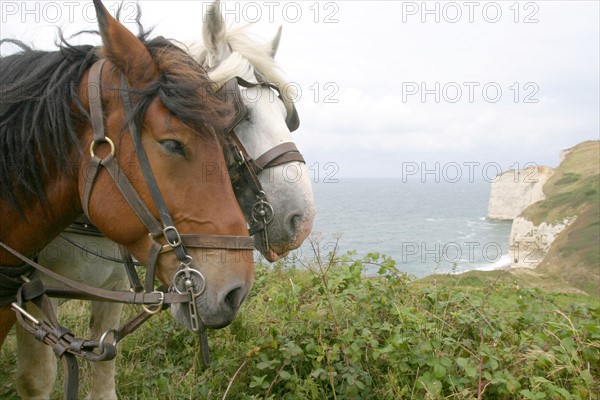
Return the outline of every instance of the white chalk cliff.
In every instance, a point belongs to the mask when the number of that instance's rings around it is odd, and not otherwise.
[[[514,220],[526,208],[530,205],[545,198],[542,190],[543,186],[553,173],[554,169],[549,167],[541,166],[536,166],[521,170],[509,170],[497,176],[492,183],[488,207],[487,219],[506,220]]]
[[[508,256],[504,256],[512,269],[522,269],[514,273],[550,278],[567,291],[576,290],[596,296],[600,293],[600,280],[598,240],[600,177],[600,140],[584,141],[560,153],[560,165],[554,170],[542,167],[521,171],[509,171],[497,177],[493,184],[489,204],[489,218],[512,219]],[[523,269],[535,269],[534,273]]]
[[[535,268],[541,263],[548,252],[552,243],[555,239],[570,223],[574,222],[575,218],[567,219],[561,222],[554,224],[548,224],[544,221],[538,226],[524,217],[520,216],[513,220],[509,243],[509,253],[512,263],[511,267],[516,268]]]
[[[488,218],[502,220],[513,220],[509,241],[509,255],[512,268],[535,268],[542,263],[558,235],[577,220],[577,215],[572,212],[566,213],[562,218],[555,218],[551,221],[541,221],[533,222],[529,212],[524,210],[540,201],[545,200],[546,195],[556,196],[557,181],[573,175],[574,183],[583,174],[589,163],[580,160],[594,160],[593,149],[597,152],[598,142],[586,142],[569,149],[561,151],[560,156],[561,165],[556,169],[542,166],[537,166],[522,170],[510,170],[496,177],[492,184],[488,206]],[[556,171],[560,171],[551,184],[546,186],[548,193],[544,193],[543,188]],[[577,207],[567,204],[562,207]],[[531,210],[535,210],[537,206],[533,206]]]
[[[519,215],[529,206],[545,198],[543,187],[555,170],[549,167],[541,166],[536,166],[521,170],[509,170],[497,176],[492,184],[488,206],[488,218],[499,220],[513,220],[509,242],[509,255],[511,262],[511,267],[528,268],[535,268],[541,263],[555,238],[571,221],[564,221],[555,225],[550,225],[544,222],[537,226],[532,222]]]

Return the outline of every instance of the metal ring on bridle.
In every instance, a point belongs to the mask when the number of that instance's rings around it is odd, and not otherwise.
[[[181,266],[185,268],[190,268],[191,262],[192,264],[193,258],[188,254],[186,254],[185,257],[185,261],[181,261]]]
[[[97,145],[104,143],[108,143],[110,147],[110,152],[112,156],[114,156],[116,152],[115,150],[115,146],[111,139],[108,137],[104,137],[102,141],[92,141],[90,145],[90,155],[91,157],[95,157],[95,150]]]
[[[262,199],[255,203],[252,210],[252,217],[255,222],[264,222],[266,225],[272,222],[274,218],[274,211],[272,205],[266,201]]]
[[[115,329],[108,329],[108,330],[104,332],[101,336],[99,340],[98,351],[102,354],[103,354],[105,349],[104,349],[107,336],[112,333],[113,335],[113,341],[109,344],[113,347],[117,347],[117,330]]]
[[[149,314],[153,315],[156,314],[161,311],[162,307],[163,306],[165,297],[163,292],[162,291],[158,291],[154,293],[158,293],[160,295],[160,299],[158,303],[147,306],[146,304],[142,304],[142,308]],[[150,307],[155,307],[157,308],[152,308]]]
[[[206,280],[203,274],[199,271],[191,268],[181,269],[174,275],[173,280],[172,286],[178,294],[185,294],[190,292],[186,289],[185,280],[190,279],[194,285],[193,275],[196,275],[200,282],[200,286],[198,290],[191,293],[193,297],[200,296],[204,291],[206,287]],[[178,287],[181,282],[182,283],[183,291]],[[189,276],[185,275],[189,273]]]

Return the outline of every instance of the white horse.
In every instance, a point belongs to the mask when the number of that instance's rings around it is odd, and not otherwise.
[[[246,156],[255,160],[270,150],[283,143],[293,143],[287,121],[295,110],[288,85],[274,59],[280,40],[281,29],[272,41],[265,44],[257,43],[248,36],[245,27],[227,31],[217,3],[214,12],[207,12],[203,29],[204,46],[197,46],[197,61],[207,68],[210,77],[221,87],[235,77],[240,77],[243,85],[238,87],[248,114],[234,128],[239,143],[245,148]],[[291,161],[284,164],[266,168],[258,177],[266,199],[273,208],[272,219],[265,233],[255,234],[255,247],[270,261],[275,261],[301,245],[310,232],[315,212],[311,183],[306,165],[298,161]],[[105,238],[65,232],[38,255],[41,264],[72,278],[95,286],[123,290],[129,285],[123,265],[109,261],[75,247],[66,240],[74,241],[97,254],[118,259],[121,255],[116,244]],[[56,378],[56,360],[52,350],[18,328],[17,335],[19,352],[17,366],[17,390],[22,399],[49,398]],[[92,363],[92,386],[89,399],[115,399],[115,360]],[[92,302],[90,325],[91,338],[99,338],[104,331],[118,326],[122,305],[117,303]],[[236,195],[250,225],[256,220],[256,195],[250,186],[240,182]],[[228,160],[236,157],[225,149]],[[279,89],[280,96],[273,94],[272,87]],[[173,310],[174,314],[185,312],[185,308]]]

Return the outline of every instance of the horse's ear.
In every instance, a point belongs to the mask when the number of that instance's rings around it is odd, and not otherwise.
[[[270,54],[272,58],[275,58],[279,45],[281,37],[282,31],[282,26],[279,26],[278,30],[275,36],[271,42],[270,49]]]
[[[100,34],[103,42],[102,56],[117,66],[120,71],[124,73],[127,78],[129,84],[133,86],[141,86],[155,79],[158,74],[158,70],[150,54],[142,42],[132,33],[114,18],[109,13],[100,0],[93,0],[97,16]]]
[[[230,51],[226,39],[226,26],[220,10],[220,0],[215,0],[215,2],[207,7],[206,10],[203,21],[203,40],[208,53],[208,61],[209,67],[214,67],[230,55]]]

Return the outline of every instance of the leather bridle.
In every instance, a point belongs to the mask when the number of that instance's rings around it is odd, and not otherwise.
[[[149,237],[153,240],[149,253],[146,273],[145,288],[146,292],[154,292],[154,281],[158,257],[165,251],[173,251],[180,263],[180,268],[173,278],[172,290],[163,294],[165,304],[180,302],[181,296],[187,293],[190,306],[190,314],[193,332],[197,332],[200,328],[199,316],[195,304],[195,298],[201,295],[206,285],[206,280],[201,272],[190,267],[193,258],[187,253],[187,247],[228,249],[239,250],[244,249],[249,250],[253,249],[253,240],[249,237],[220,235],[180,234],[174,224],[157,184],[141,141],[141,136],[132,114],[132,109],[128,86],[125,77],[121,74],[120,95],[128,123],[129,130],[145,181],[161,220],[155,218],[141,199],[114,158],[114,144],[105,134],[100,88],[102,68],[105,60],[99,60],[90,69],[88,87],[98,87],[98,96],[90,96],[90,111],[94,137],[90,147],[91,160],[89,164],[83,190],[82,203],[85,215],[89,218],[89,202],[96,179],[103,166],[109,174],[134,212],[149,232]],[[95,154],[95,147],[103,143],[108,143],[112,151],[102,159]],[[166,246],[157,240],[162,237],[167,241]],[[196,278],[200,282],[193,282]]]
[[[63,359],[65,375],[65,398],[77,398],[78,386],[78,369],[76,355],[92,361],[110,360],[115,357],[117,342],[135,330],[152,315],[172,303],[188,303],[192,330],[200,333],[202,354],[205,365],[209,362],[207,337],[196,307],[195,298],[202,294],[206,286],[206,280],[201,272],[190,267],[192,260],[186,248],[254,249],[253,237],[189,234],[180,234],[175,227],[151,170],[138,129],[133,118],[128,86],[123,75],[119,90],[133,143],[147,185],[160,216],[160,221],[154,217],[126,176],[116,160],[114,143],[105,134],[100,88],[101,76],[104,60],[99,60],[90,69],[88,85],[99,88],[96,96],[90,96],[90,113],[94,137],[89,149],[91,157],[83,190],[82,203],[85,214],[89,217],[89,203],[97,177],[103,168],[107,171],[134,212],[147,229],[153,242],[149,254],[144,285],[140,284],[130,256],[124,258],[133,291],[116,291],[97,288],[69,279],[50,270],[16,251],[0,241],[0,246],[39,271],[65,284],[68,288],[45,287],[39,279],[31,280],[21,275],[24,282],[18,290],[13,306],[20,324],[40,341],[51,346],[58,357]],[[262,170],[291,162],[306,163],[294,143],[283,143],[274,147],[255,159],[251,157],[235,133],[235,128],[244,117],[247,111],[238,86],[247,87],[267,86],[280,93],[275,85],[263,82],[254,84],[237,77],[228,81],[219,92],[221,96],[232,100],[237,115],[226,132],[226,140],[232,159],[228,166],[233,187],[238,195],[246,185],[257,198],[252,210],[253,221],[249,230],[251,236],[261,232],[267,249],[269,245],[267,229],[275,214],[258,178]],[[67,329],[59,324],[48,296],[119,302],[143,305],[145,312],[137,315],[118,330],[110,329],[97,341],[77,338]],[[153,289],[158,256],[166,251],[173,251],[181,264],[168,291]],[[299,117],[292,103],[286,119],[287,126],[291,133],[299,127]],[[49,322],[34,317],[26,311],[24,305],[28,301],[32,301],[44,312]],[[110,153],[103,157],[96,155],[96,148],[101,145],[109,145]],[[163,237],[167,244],[158,242]]]
[[[93,132],[93,140],[90,145],[90,160],[83,189],[82,206],[85,213],[89,218],[89,203],[97,178],[102,170],[107,171],[134,212],[147,229],[153,242],[149,253],[144,288],[135,284],[136,291],[116,291],[97,288],[69,279],[46,268],[0,241],[0,246],[34,268],[68,286],[64,289],[44,287],[39,279],[30,280],[22,275],[23,283],[18,290],[13,307],[21,324],[39,340],[52,346],[57,356],[63,357],[72,373],[68,380],[70,387],[65,390],[67,397],[77,391],[76,376],[77,363],[74,354],[94,361],[111,359],[115,356],[117,342],[140,325],[150,315],[159,311],[168,304],[179,303],[189,303],[191,330],[201,333],[201,340],[207,341],[195,300],[206,288],[205,276],[199,271],[191,268],[192,259],[186,248],[199,248],[245,250],[252,250],[254,246],[252,237],[240,236],[190,234],[180,234],[174,224],[153,174],[146,154],[141,142],[141,136],[132,114],[130,90],[122,74],[119,90],[129,130],[144,178],[160,217],[160,221],[151,213],[115,159],[115,144],[105,134],[101,95],[101,77],[104,60],[98,60],[89,70],[88,87],[98,87],[98,93],[90,98],[90,113]],[[59,325],[47,295],[57,295],[69,298],[78,298],[119,302],[142,305],[146,311],[119,330],[107,331],[99,341],[92,341],[75,338],[69,330]],[[171,288],[167,291],[155,290],[154,283],[158,257],[166,251],[173,251],[181,265],[174,276]],[[28,301],[33,301],[46,315],[50,322],[37,319],[27,312],[24,305]],[[103,157],[96,154],[96,148],[101,145],[108,145],[111,151]],[[112,333],[113,339],[111,343],[106,336]],[[159,238],[164,238],[166,244],[160,243]],[[96,347],[101,353],[93,352]]]
[[[277,145],[255,159],[251,157],[235,132],[235,128],[245,117],[247,110],[240,92],[239,85],[246,88],[257,87],[269,87],[278,93],[279,98],[283,100],[280,90],[276,85],[265,82],[251,83],[240,77],[234,77],[225,83],[218,92],[222,98],[232,101],[236,112],[236,117],[226,131],[226,142],[230,152],[231,159],[228,166],[231,179],[234,190],[239,197],[246,187],[250,189],[254,195],[256,201],[253,205],[251,215],[252,219],[249,231],[251,236],[261,233],[266,250],[269,248],[268,225],[274,220],[274,211],[259,180],[260,173],[266,169],[292,162],[306,162],[294,143],[288,142]],[[299,127],[299,117],[294,105],[290,101],[285,123],[291,133]]]

